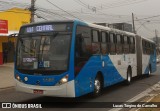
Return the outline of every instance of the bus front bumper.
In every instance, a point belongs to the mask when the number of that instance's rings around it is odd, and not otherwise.
[[[19,80],[15,80],[16,82],[16,90],[22,92],[34,94],[43,95],[49,96],[60,97],[75,97],[75,91],[74,84],[74,80],[71,81],[67,83],[57,86],[38,86],[26,84],[23,83],[18,81]]]

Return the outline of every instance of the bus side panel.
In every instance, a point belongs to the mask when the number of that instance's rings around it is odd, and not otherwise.
[[[142,57],[142,74],[147,74],[149,71],[149,65],[151,60],[151,56],[149,55],[147,55],[143,54]]]
[[[127,77],[127,70],[130,65],[132,69],[132,77],[138,76],[137,75],[137,66],[136,68],[137,63],[136,58],[136,54],[123,54],[119,55],[110,55],[110,58],[114,64],[114,65],[123,78],[126,79]]]
[[[101,68],[100,65],[101,67],[100,63],[101,65],[100,57],[98,56],[94,56],[92,57],[91,57],[88,61],[83,67],[77,76],[76,75],[75,82],[75,91],[76,97],[89,93],[93,91],[93,83],[94,85],[93,81],[93,77],[95,77],[97,70],[99,70]]]
[[[75,87],[76,97],[78,97],[85,94],[92,92],[93,92],[94,88],[94,81],[96,76],[99,71],[102,73],[104,80],[104,85],[105,87],[120,82],[124,80],[122,76],[121,76],[112,62],[108,55],[104,57],[103,56],[103,60],[100,56],[92,56],[89,60],[84,66],[76,77],[75,80]],[[105,61],[105,67],[102,67],[102,60]]]
[[[151,69],[152,72],[155,72],[157,69],[156,56],[157,58],[156,52],[156,48],[154,51],[154,55],[152,56]]]
[[[102,72],[104,75],[104,87],[112,85],[120,82],[124,80],[123,75],[121,68],[117,67],[117,60],[116,62],[115,58],[121,58],[121,55],[108,55],[106,56],[107,55],[103,56],[102,61],[104,61],[105,65],[104,63],[104,67],[102,67],[102,71],[104,72]]]
[[[154,49],[154,54],[149,55],[145,55],[148,61],[148,64],[147,62],[143,62],[147,64],[144,64],[144,73],[142,74],[148,74],[149,70],[150,67],[151,69],[151,71],[152,73],[156,71],[156,66],[157,68],[156,63],[156,52]],[[150,66],[151,64],[151,68]],[[144,59],[144,61],[145,61],[145,60]]]

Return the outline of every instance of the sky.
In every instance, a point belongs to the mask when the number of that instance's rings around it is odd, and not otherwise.
[[[97,22],[110,23],[119,23],[121,22],[132,23],[132,13],[134,13],[135,21],[135,28],[138,34],[148,38],[152,38],[155,37],[155,30],[157,30],[157,33],[159,37],[160,35],[160,4],[160,0],[36,0],[36,22],[40,21],[49,20],[69,19],[74,18],[93,23]],[[10,5],[0,3],[0,9],[3,9],[12,7],[16,7],[16,6],[24,8],[29,8],[31,1],[32,0],[0,0],[0,2],[6,1],[5,2],[10,2]],[[13,3],[17,3],[14,6]],[[144,18],[149,18],[147,19],[142,19]]]

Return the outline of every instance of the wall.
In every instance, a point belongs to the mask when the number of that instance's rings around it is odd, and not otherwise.
[[[30,11],[18,8],[14,8],[1,12],[0,13],[0,19],[3,20],[8,20],[8,31],[11,32],[19,31],[19,30],[22,25],[30,23],[30,18],[31,16]],[[8,37],[6,33],[6,36],[3,36],[5,35],[0,33],[0,65],[3,64],[3,49],[4,49],[2,44],[4,43],[8,43]],[[14,37],[11,41],[15,43]],[[13,55],[8,55],[11,56],[15,56]],[[14,50],[14,49],[15,48],[11,49]]]

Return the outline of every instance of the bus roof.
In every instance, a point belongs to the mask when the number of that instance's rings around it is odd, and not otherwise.
[[[126,34],[124,35],[135,36],[135,38],[137,34],[136,34],[129,32],[116,29],[105,26],[103,26],[91,23],[82,21],[76,19],[72,19],[70,20],[61,20],[51,21],[47,21],[32,23],[23,25],[22,27],[30,26],[31,25],[35,25],[49,23],[57,22],[62,23],[73,22],[77,22],[79,24],[86,24],[88,26],[95,27],[93,28],[98,28],[104,30],[110,31],[114,33],[123,34],[123,35]],[[155,42],[148,38],[146,38],[141,36],[142,38],[150,42],[155,43]]]
[[[136,35],[139,36],[141,36],[136,34],[129,32],[120,30],[112,28],[105,26],[98,25],[96,24],[84,22],[87,24],[89,25],[87,26],[89,26],[102,29],[103,31],[103,29],[106,30],[117,33],[121,34],[125,34],[131,36],[135,36],[136,38]],[[144,39],[150,42],[155,43],[154,41],[148,38],[142,36],[141,35],[142,39]]]

